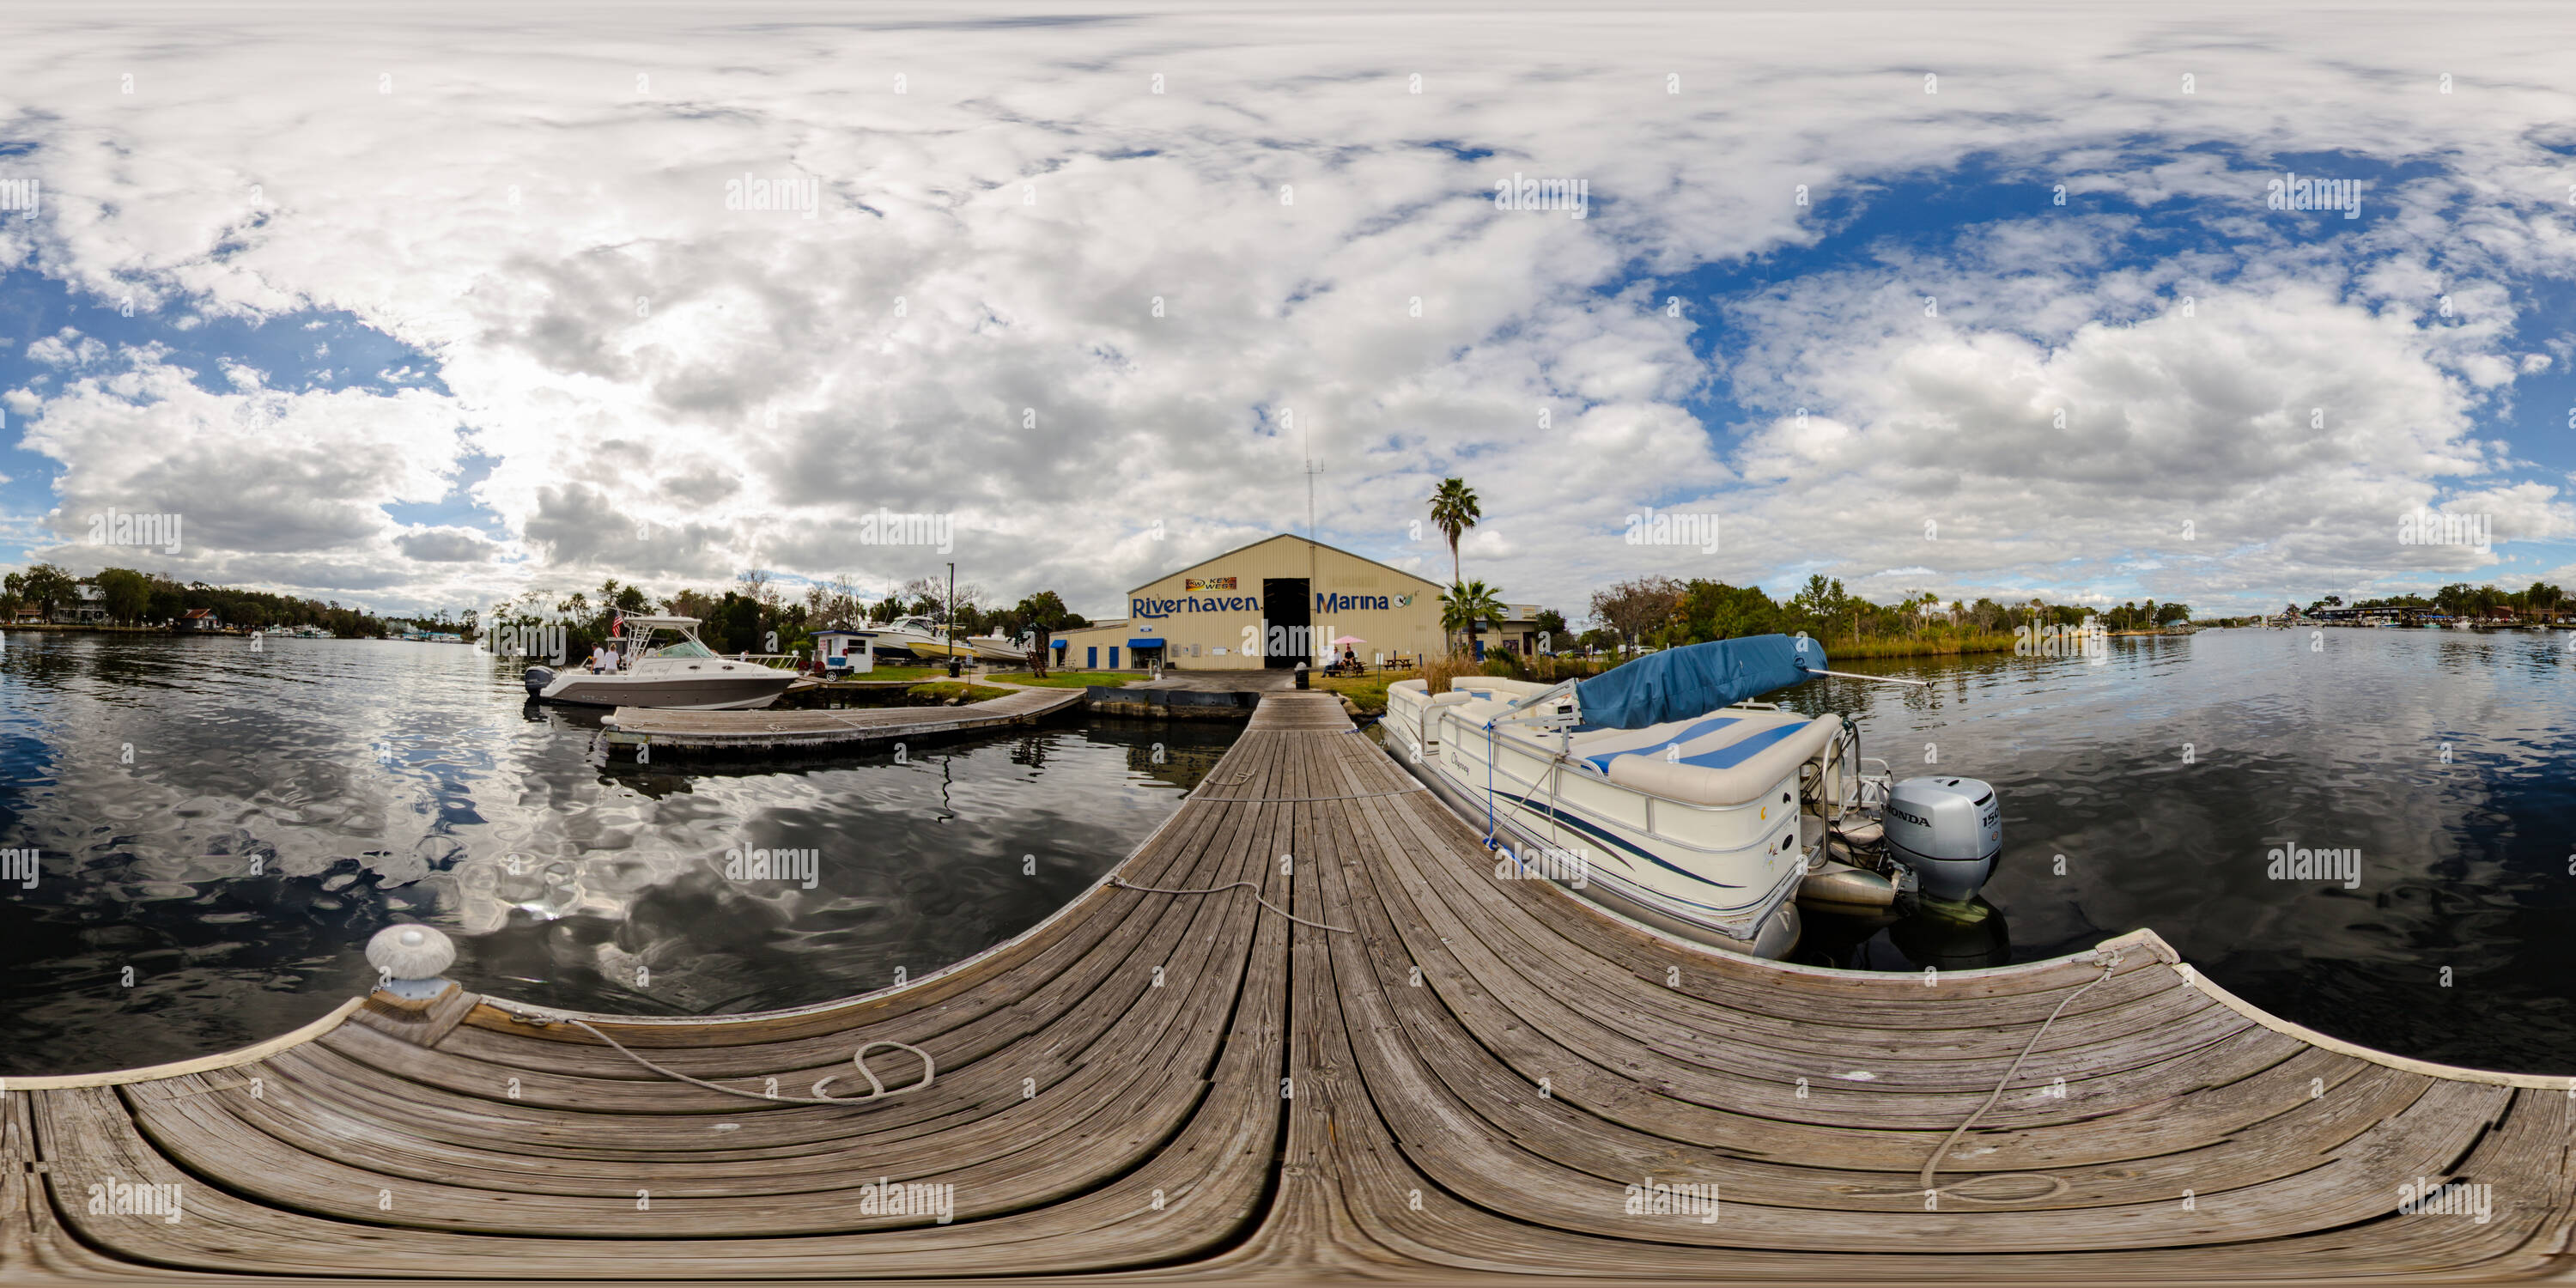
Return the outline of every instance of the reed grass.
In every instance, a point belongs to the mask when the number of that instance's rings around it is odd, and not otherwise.
[[[2011,633],[1946,633],[1915,638],[1894,637],[1853,640],[1826,641],[1824,646],[1828,659],[1866,659],[1920,656],[1946,656],[1994,652],[2012,652],[2017,638]]]

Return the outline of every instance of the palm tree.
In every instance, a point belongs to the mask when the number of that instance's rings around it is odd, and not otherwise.
[[[1478,499],[1472,490],[1459,478],[1445,478],[1431,499],[1430,514],[1434,526],[1445,536],[1453,554],[1453,585],[1463,577],[1459,565],[1459,542],[1463,532],[1474,526],[1481,517]]]
[[[1472,637],[1475,626],[1480,622],[1499,630],[1506,611],[1495,591],[1479,581],[1454,584],[1441,598],[1441,618],[1443,627],[1454,639],[1463,634],[1470,642],[1467,651],[1472,652]]]

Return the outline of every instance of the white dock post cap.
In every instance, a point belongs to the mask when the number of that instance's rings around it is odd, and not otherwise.
[[[386,975],[397,993],[420,991],[433,994],[439,989],[407,990],[400,986],[409,983],[445,982],[438,977],[454,962],[455,949],[451,940],[435,928],[415,924],[385,927],[371,938],[366,949],[367,961]]]

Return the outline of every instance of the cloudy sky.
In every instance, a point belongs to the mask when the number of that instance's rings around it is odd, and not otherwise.
[[[527,586],[715,585],[750,567],[881,587],[943,566],[1007,599],[1044,587],[1105,616],[1128,585],[1306,520],[1308,454],[1323,539],[1446,580],[1449,554],[1419,521],[1437,479],[1466,477],[1487,517],[1464,545],[1468,574],[1578,615],[1592,587],[1645,571],[1789,587],[1820,570],[1873,597],[2180,598],[2206,610],[2476,581],[2576,580],[2576,97],[2565,74],[2576,18],[2565,6],[2151,4],[2102,10],[1646,6],[1575,16],[1535,9],[828,4],[137,8],[14,6],[0,64],[0,182],[16,209],[0,216],[0,562],[140,567],[393,609],[481,605]],[[858,517],[880,510],[954,515],[955,551],[866,543]],[[2422,506],[2489,518],[2492,548],[2401,544],[2400,518]],[[1720,519],[1719,549],[1629,544],[1629,519],[1646,509]],[[179,552],[92,544],[93,515],[178,514]],[[1581,211],[1501,209],[1494,192],[1517,177],[1582,181]],[[2357,196],[2357,212],[2271,209],[2267,185],[2295,173]]]

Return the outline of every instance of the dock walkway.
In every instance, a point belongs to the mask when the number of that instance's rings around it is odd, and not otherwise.
[[[611,746],[687,752],[862,747],[871,744],[948,735],[1005,725],[1025,724],[1082,702],[1081,689],[998,686],[1014,689],[1006,696],[955,707],[896,707],[849,709],[780,709],[749,711],[693,711],[621,707],[601,722]]]
[[[1092,1273],[1131,1279],[1491,1278],[2140,1281],[2543,1275],[2561,1271],[2571,1215],[2569,1081],[2440,1068],[2362,1050],[2270,1018],[2181,967],[2162,940],[2140,931],[2078,956],[1987,971],[1895,976],[1801,968],[1692,948],[1605,916],[1552,884],[1499,879],[1477,836],[1350,726],[1328,693],[1271,694],[1205,783],[1111,875],[1019,938],[904,987],[793,1011],[681,1019],[585,1017],[652,1060],[700,1078],[797,1095],[828,1074],[847,1095],[860,1042],[914,1043],[937,1061],[931,1086],[858,1108],[763,1103],[666,1080],[528,1005],[456,992],[428,1014],[394,1012],[379,995],[257,1049],[156,1070],[10,1082],[0,1126],[0,1280],[213,1282],[239,1275],[525,1279],[1030,1277]],[[2402,1187],[2428,1177],[2488,1187],[2490,1217],[2399,1212]],[[1948,1134],[1985,1103],[2037,1032],[2042,1040],[1924,1192],[1917,1174]],[[179,1194],[185,1218],[113,1214],[93,1193]],[[915,1057],[880,1047],[870,1062],[890,1088],[919,1081]]]

